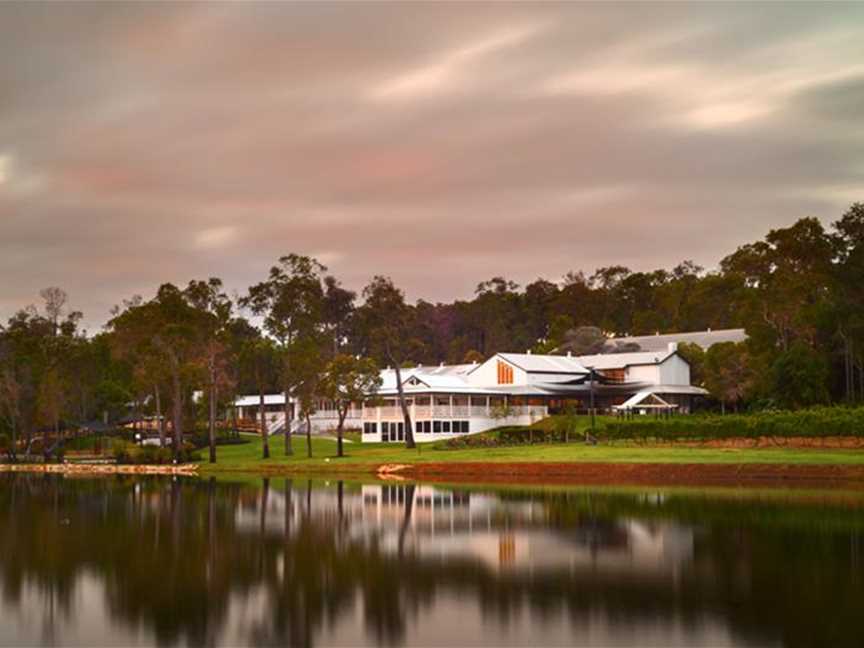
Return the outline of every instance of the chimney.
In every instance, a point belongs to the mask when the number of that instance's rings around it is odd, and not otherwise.
[[[531,355],[532,353],[531,349],[528,349],[526,352],[527,355]]]
[[[669,343],[668,344],[668,350],[671,354],[672,353],[676,352],[678,349],[678,343],[676,342],[671,342]]]
[[[572,351],[568,350],[566,355],[567,355],[568,358],[572,357]]]

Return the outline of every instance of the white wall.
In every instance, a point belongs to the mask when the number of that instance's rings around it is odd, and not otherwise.
[[[667,385],[690,385],[690,366],[685,360],[676,354],[671,356],[661,364],[661,383]]]
[[[415,431],[414,435],[415,441],[419,443],[432,442],[457,437],[461,437],[482,432],[505,425],[514,425],[525,426],[530,425],[548,416],[548,410],[545,406],[532,408],[534,415],[522,414],[502,420],[489,417],[453,417],[453,420],[469,420],[469,433],[423,433]],[[376,434],[363,434],[361,440],[365,443],[381,442],[381,426],[379,421]]]
[[[660,365],[653,364],[651,365],[634,365],[627,367],[626,378],[627,382],[643,382],[653,384],[661,384],[661,376]]]

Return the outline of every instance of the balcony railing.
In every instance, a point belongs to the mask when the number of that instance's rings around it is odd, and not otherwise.
[[[495,408],[488,409],[484,406],[478,405],[456,405],[452,406],[436,404],[432,406],[408,406],[413,420],[423,420],[456,418],[460,419],[469,418],[484,418],[489,417]],[[389,406],[371,407],[367,406],[363,411],[362,418],[367,421],[386,420],[402,420],[402,412],[399,406]],[[532,415],[538,418],[546,415],[546,408],[542,406],[509,406],[510,415],[502,421]]]

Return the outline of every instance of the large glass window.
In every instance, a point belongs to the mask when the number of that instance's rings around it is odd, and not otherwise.
[[[451,421],[442,421],[442,432],[445,433],[450,433],[451,431]]]
[[[383,442],[389,442],[389,422],[381,422],[382,431],[381,433]]]
[[[436,419],[433,423],[433,433],[440,433],[441,431],[441,424],[442,422]]]
[[[426,433],[431,433],[432,429],[432,425],[431,421],[427,420],[428,421],[423,421],[423,431]]]

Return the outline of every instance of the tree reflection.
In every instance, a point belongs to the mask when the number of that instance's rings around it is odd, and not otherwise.
[[[735,500],[688,496],[648,498],[640,494],[526,492],[486,495],[487,511],[463,494],[406,485],[374,487],[337,483],[329,487],[269,479],[255,483],[117,477],[79,481],[48,476],[0,476],[0,581],[5,606],[31,606],[30,617],[43,619],[41,641],[63,643],[57,629],[75,621],[78,589],[85,576],[96,577],[104,589],[104,600],[86,600],[83,604],[102,607],[133,636],[138,627],[150,631],[159,644],[215,645],[235,641],[257,645],[314,645],[325,633],[342,626],[357,643],[397,644],[408,640],[415,620],[434,610],[442,596],[474,605],[486,622],[505,626],[518,612],[527,612],[536,625],[563,614],[579,627],[600,615],[610,624],[664,621],[696,629],[708,617],[721,618],[730,632],[744,642],[845,646],[859,645],[859,613],[864,597],[861,569],[861,533],[864,517],[859,505]],[[530,536],[544,548],[524,570],[514,558],[517,544]],[[238,624],[231,608],[243,600],[255,601],[254,618]],[[470,548],[472,534],[503,541],[488,552]],[[687,543],[686,559],[668,555],[677,532]],[[638,533],[659,553],[639,558]],[[24,594],[30,589],[39,592],[38,604]],[[555,551],[565,559],[557,568]]]

